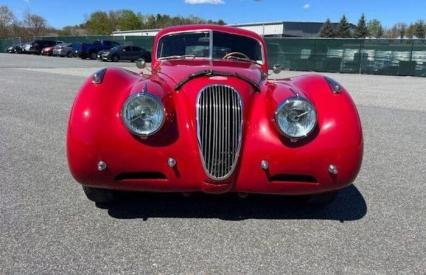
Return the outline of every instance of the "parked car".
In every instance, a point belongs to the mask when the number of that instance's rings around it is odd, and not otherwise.
[[[203,192],[221,194],[226,192],[297,195],[322,204],[331,202],[339,190],[351,184],[359,172],[363,153],[363,139],[361,125],[357,110],[347,90],[333,79],[315,74],[310,74],[278,80],[268,80],[268,64],[265,40],[261,36],[249,31],[225,26],[207,25],[165,28],[154,39],[151,75],[139,74],[120,68],[105,68],[90,76],[77,95],[71,111],[67,133],[67,149],[69,168],[75,179],[83,185],[83,190],[91,201],[107,203],[116,199],[117,190],[172,192]]]
[[[80,45],[80,49],[79,49],[75,51],[75,55],[78,56],[83,59],[89,58],[92,59],[96,59],[97,57],[98,52],[102,50],[108,50],[112,48],[120,45],[120,44],[114,41],[104,40],[97,40],[91,44],[85,43],[81,43]]]
[[[6,51],[9,53],[21,53],[22,51],[22,44],[20,43],[18,43],[13,45],[9,47],[8,47]]]
[[[79,49],[80,45],[79,43],[62,43],[64,44],[60,44],[54,47],[53,51],[53,55],[55,56],[66,57],[73,57],[74,55],[74,51],[78,49]]]
[[[42,55],[51,56],[53,55],[53,50],[55,46],[48,46],[50,47],[46,47],[42,49],[40,54]]]
[[[104,61],[112,61],[116,62],[121,60],[125,60],[130,61],[132,62],[141,58],[142,58],[147,62],[151,62],[151,53],[142,48],[135,46],[117,46],[115,47],[114,47],[109,50],[103,50],[98,52],[97,59]]]
[[[45,48],[51,47],[57,45],[55,44],[63,43],[62,41],[44,40],[35,40],[33,41],[25,44],[25,46],[23,50],[24,53],[37,54],[41,54],[42,50]]]

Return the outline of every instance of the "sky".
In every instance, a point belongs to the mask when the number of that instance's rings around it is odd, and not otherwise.
[[[350,22],[356,24],[363,12],[368,20],[375,18],[380,20],[384,26],[390,27],[395,23],[402,22],[409,23],[421,19],[426,19],[426,0],[300,0],[141,0],[137,1],[127,0],[17,0],[0,0],[0,5],[5,5],[12,9],[17,17],[21,18],[25,11],[40,15],[47,19],[49,25],[58,28],[68,25],[80,24],[93,12],[99,10],[129,9],[146,14],[164,14],[186,16],[191,15],[214,20],[222,19],[228,24],[279,21],[316,21],[323,22],[327,18],[337,22],[344,13]]]

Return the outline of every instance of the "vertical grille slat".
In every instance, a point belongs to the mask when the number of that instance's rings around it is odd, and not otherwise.
[[[242,106],[240,97],[238,92],[230,86],[222,85],[211,85],[201,90],[198,98],[197,107],[197,125],[198,139],[204,167],[209,177],[218,180],[227,178],[233,171],[237,163],[242,137]]]

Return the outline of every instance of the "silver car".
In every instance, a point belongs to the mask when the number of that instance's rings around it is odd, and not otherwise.
[[[71,43],[61,43],[63,44],[59,44],[53,48],[53,56],[69,57],[73,57],[73,48]]]

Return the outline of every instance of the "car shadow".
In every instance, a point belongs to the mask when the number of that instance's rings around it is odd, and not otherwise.
[[[258,195],[250,195],[244,199],[239,198],[236,194],[217,195],[194,194],[189,197],[185,197],[180,194],[158,193],[133,193],[123,194],[124,197],[118,203],[110,204],[96,204],[98,208],[106,209],[111,217],[119,219],[141,219],[146,220],[150,218],[215,218],[225,220],[236,221],[250,219],[314,219],[346,221],[351,221],[363,218],[367,212],[367,205],[362,195],[355,186],[352,185],[340,191],[335,201],[324,207],[307,206],[294,197],[284,196]]]

